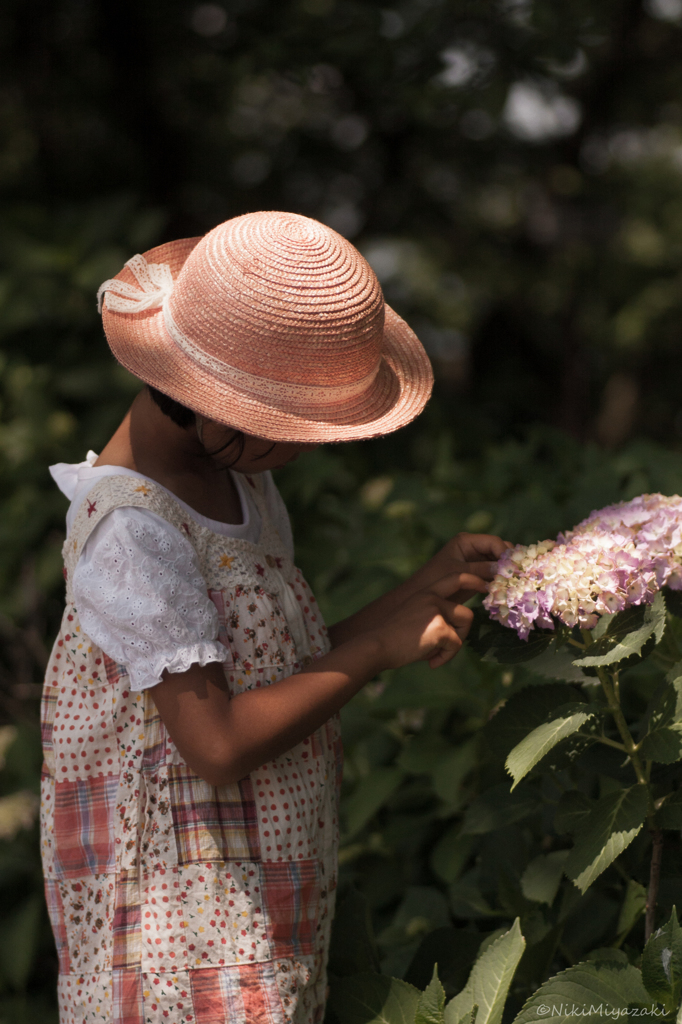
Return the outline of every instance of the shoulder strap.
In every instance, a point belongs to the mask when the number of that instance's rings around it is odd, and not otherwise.
[[[241,474],[245,486],[253,498],[261,518],[261,535],[258,545],[267,549],[272,546],[274,538],[282,545],[282,540],[273,522],[269,507],[267,502],[265,489],[266,485],[264,472],[255,474]]]
[[[192,543],[192,536],[186,513],[163,488],[153,482],[120,474],[102,477],[88,492],[77,511],[73,523],[63,547],[63,555],[68,585],[83,548],[91,533],[103,518],[114,509],[120,507],[136,507],[148,509],[185,533]]]

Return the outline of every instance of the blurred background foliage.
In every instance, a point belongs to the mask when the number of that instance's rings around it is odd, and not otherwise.
[[[0,9],[0,710],[5,767],[0,772],[0,1020],[48,1020],[54,985],[54,958],[42,903],[34,814],[40,756],[35,724],[42,670],[60,612],[64,500],[49,481],[48,463],[79,460],[104,443],[138,387],[110,358],[95,309],[94,292],[132,254],[174,237],[201,234],[224,218],[261,208],[289,209],[319,218],[353,240],[374,266],[389,302],[416,328],[434,360],[436,396],[419,422],[391,439],[312,452],[279,479],[292,510],[302,564],[333,621],[404,576],[457,529],[499,531],[516,542],[553,534],[605,502],[649,490],[682,491],[682,402],[678,364],[682,282],[682,0],[282,0],[232,0],[199,4],[181,0],[6,0]],[[458,845],[453,830],[481,783],[475,739],[491,712],[526,677],[482,666],[468,655],[433,676],[421,667],[371,686],[344,714],[347,751],[343,873],[369,898],[386,970],[401,975],[429,931],[458,923],[473,954],[483,935],[504,923],[513,901],[497,902],[500,838],[514,853],[517,875],[533,844],[515,833]],[[606,880],[599,914],[576,914],[573,927],[519,982],[532,987],[554,956],[576,957],[609,935],[622,893]]]

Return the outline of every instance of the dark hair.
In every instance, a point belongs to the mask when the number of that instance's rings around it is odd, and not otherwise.
[[[196,414],[190,409],[148,384],[147,388],[151,398],[164,414],[168,416],[175,424],[182,428],[188,427],[196,422]],[[245,445],[245,438],[242,431],[235,430],[233,436],[224,444],[213,452],[206,451],[206,455],[212,457],[221,453],[231,446],[236,444],[237,448],[235,457],[227,468],[240,460],[243,454]]]
[[[180,427],[185,428],[192,425],[195,421],[195,413],[177,401],[173,399],[149,385],[146,386],[152,399],[165,415],[167,415],[174,423]]]

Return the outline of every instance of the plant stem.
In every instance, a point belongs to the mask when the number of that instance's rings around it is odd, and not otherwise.
[[[639,783],[646,784],[647,778],[633,738],[628,727],[612,682],[607,671],[598,667],[597,672],[612,715],[622,739],[626,751],[630,758]]]
[[[661,829],[652,828],[653,846],[646,906],[645,927],[645,941],[649,940],[654,931],[655,917],[662,862],[664,836]]]
[[[624,753],[628,753],[627,749],[623,744],[604,736],[598,736],[594,738],[599,742],[603,744],[619,750]]]

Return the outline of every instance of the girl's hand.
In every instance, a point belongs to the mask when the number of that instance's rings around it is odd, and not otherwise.
[[[423,586],[428,586],[445,575],[458,572],[473,574],[484,580],[490,580],[494,577],[498,560],[505,550],[513,546],[509,541],[504,541],[496,536],[481,534],[459,533],[449,541],[445,546],[414,574],[412,581]],[[461,589],[454,596],[460,603],[472,596],[472,592]]]
[[[330,639],[335,647],[363,633],[390,625],[401,606],[419,593],[432,587],[445,577],[461,577],[459,587],[450,596],[451,603],[462,604],[477,592],[484,591],[483,581],[492,579],[495,574],[497,560],[511,544],[495,536],[476,534],[460,533],[453,538],[434,556],[405,582],[350,617],[332,626],[329,631]],[[471,586],[469,581],[473,575],[478,581],[476,586]]]
[[[457,602],[456,594],[464,593],[487,592],[487,586],[483,579],[470,573],[456,572],[441,578],[427,588],[406,599],[388,620],[368,634],[379,642],[378,671],[388,668],[397,668],[421,660],[427,660],[432,668],[437,668],[449,661],[460,649],[473,621],[473,612]]]

